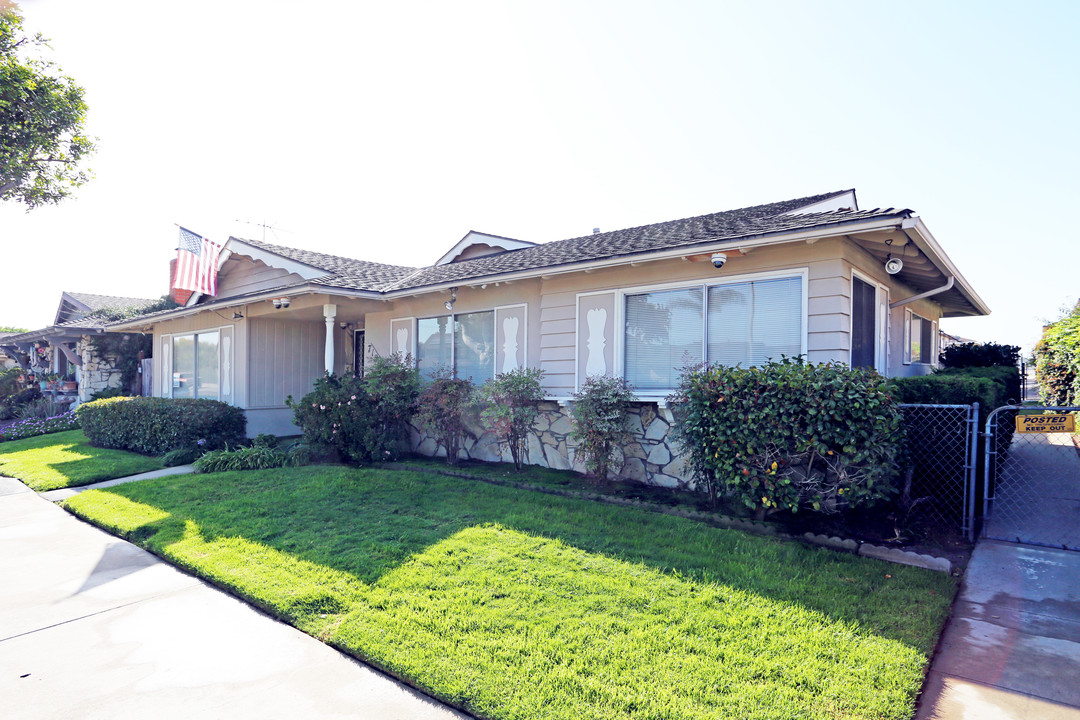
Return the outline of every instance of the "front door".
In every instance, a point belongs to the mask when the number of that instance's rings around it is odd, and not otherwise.
[[[354,332],[353,355],[354,361],[353,372],[357,377],[361,377],[364,372],[365,344],[365,330],[358,330]]]

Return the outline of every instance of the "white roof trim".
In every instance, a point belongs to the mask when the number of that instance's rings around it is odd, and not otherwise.
[[[236,238],[230,238],[224,247],[222,253],[227,249],[231,251],[231,255],[243,255],[262,262],[271,267],[279,268],[298,275],[306,280],[310,280],[328,275],[330,271],[300,262],[256,247]]]
[[[855,190],[849,190],[809,205],[803,206],[787,212],[785,215],[797,215],[818,213],[842,210],[858,211],[857,201],[855,194]]]
[[[501,248],[506,251],[521,249],[538,245],[536,243],[491,235],[474,231],[470,231],[447,252],[433,264],[437,266],[450,263],[469,246],[482,243],[494,247]]]

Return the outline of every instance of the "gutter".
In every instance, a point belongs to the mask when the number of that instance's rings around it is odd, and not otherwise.
[[[949,290],[953,287],[956,279],[954,275],[949,275],[948,280],[945,285],[930,290],[908,298],[894,302],[889,305],[890,309],[894,309],[922,299],[936,295]]]

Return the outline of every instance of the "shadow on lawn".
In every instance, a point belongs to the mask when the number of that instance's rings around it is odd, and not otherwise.
[[[935,573],[869,561],[854,556],[744,534],[665,515],[423,473],[349,469],[334,465],[264,471],[175,477],[118,486],[105,491],[169,514],[121,529],[134,540],[161,547],[180,540],[193,522],[206,543],[225,538],[238,538],[372,584],[414,556],[467,528],[488,524],[555,539],[584,550],[647,566],[684,578],[718,583],[814,610],[835,620],[861,623],[873,634],[903,642],[928,654],[936,638],[918,635],[941,627],[955,587],[951,578]]]

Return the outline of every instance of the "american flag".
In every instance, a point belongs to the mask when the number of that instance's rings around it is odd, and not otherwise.
[[[193,291],[212,296],[216,295],[216,284],[218,259],[222,246],[181,227],[179,241],[176,271],[173,288]]]

